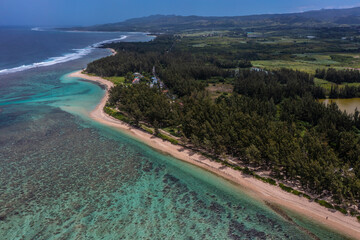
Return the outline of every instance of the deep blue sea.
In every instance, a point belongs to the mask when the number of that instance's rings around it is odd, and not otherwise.
[[[296,224],[286,221],[261,202],[249,196],[240,188],[210,173],[158,152],[116,130],[95,122],[87,117],[104,95],[104,89],[95,84],[66,76],[71,72],[85,68],[88,62],[111,54],[109,50],[96,48],[103,41],[147,41],[153,38],[141,33],[100,33],[66,32],[35,28],[0,28],[0,239],[195,239],[313,239],[295,224],[302,225],[321,239],[343,239],[343,237],[305,218],[289,212]]]

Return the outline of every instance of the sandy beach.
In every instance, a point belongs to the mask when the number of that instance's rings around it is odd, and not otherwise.
[[[170,155],[176,158],[207,170],[232,182],[241,186],[241,189],[246,191],[246,193],[260,200],[295,212],[305,216],[310,219],[322,224],[328,228],[343,234],[348,237],[355,239],[360,239],[360,224],[355,217],[346,216],[339,212],[332,212],[314,202],[311,202],[305,198],[288,193],[275,186],[263,182],[252,177],[243,175],[241,172],[225,166],[220,163],[208,159],[203,156],[181,146],[174,145],[168,142],[133,127],[125,123],[113,118],[105,113],[103,109],[109,97],[107,90],[99,105],[89,114],[91,118],[101,123],[118,129],[127,134],[132,136],[155,149]],[[109,89],[115,85],[113,83],[103,78],[82,74],[82,70],[72,73],[68,76],[97,82]]]
[[[107,48],[111,51],[112,55],[113,56],[117,54],[117,51],[115,49],[109,48]]]

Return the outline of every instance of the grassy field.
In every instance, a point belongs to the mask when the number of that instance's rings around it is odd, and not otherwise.
[[[289,68],[307,72],[313,74],[317,68],[328,68],[332,67],[337,69],[352,68],[360,68],[360,42],[356,40],[359,32],[352,29],[339,33],[337,29],[293,29],[283,30],[280,28],[273,28],[271,29],[246,29],[230,31],[209,31],[182,33],[177,43],[177,48],[187,50],[190,48],[195,54],[200,53],[211,58],[214,54],[221,59],[234,59],[238,60],[243,59],[250,60],[255,67],[270,69]],[[260,37],[247,37],[249,32],[257,32]],[[314,36],[311,40],[308,36]]]
[[[125,82],[125,77],[121,77],[115,76],[113,77],[106,77],[106,79],[112,82],[116,85],[121,84]]]
[[[330,91],[330,90],[332,86],[336,86],[336,84],[322,79],[316,78],[314,80],[316,86],[320,86],[328,91]]]
[[[219,83],[217,84],[209,84],[209,85],[206,89],[210,94],[211,98],[215,99],[216,98],[223,94],[223,93],[227,94],[231,94],[233,91],[233,85],[229,84]]]
[[[306,72],[314,74],[317,68],[323,68],[323,66],[317,65],[313,63],[302,62],[298,61],[280,60],[261,60],[257,61],[252,61],[253,66],[258,68],[262,68],[270,70],[273,70],[283,68],[288,68],[292,69]]]
[[[192,31],[181,33],[183,34],[179,34],[179,36],[184,37],[197,37],[206,36],[219,35],[226,34],[230,31],[223,30],[225,31],[200,31],[190,32]]]
[[[303,32],[301,36],[296,33],[289,33],[282,31],[268,31],[261,32],[262,37],[256,38],[250,38],[246,37],[246,32],[233,33],[229,31],[221,32],[206,32],[183,34],[181,39],[178,43],[178,47],[188,48],[192,48],[194,53],[200,51],[205,55],[208,53],[216,54],[219,58],[225,59],[230,56],[232,58],[243,55],[247,57],[247,52],[252,65],[255,67],[272,70],[283,68],[287,68],[306,72],[310,74],[315,74],[316,69],[322,69],[333,68],[337,69],[360,68],[360,43],[356,41],[344,41],[337,37],[331,38],[318,38],[310,39],[306,36],[315,36],[321,34],[316,32],[311,33]],[[212,98],[218,97],[222,94],[231,94],[232,90],[231,85],[231,81],[223,80],[224,85],[217,78],[212,81],[208,81],[209,85],[207,89],[210,93]],[[315,84],[324,88],[328,95],[332,86],[336,86],[336,84],[320,79],[315,79]],[[341,88],[347,86],[360,86],[360,84],[351,84],[345,83],[337,86]]]
[[[330,92],[332,86],[333,87],[338,86],[340,88],[344,88],[346,86],[353,86],[360,87],[360,83],[350,83],[336,84],[322,79],[316,78],[314,79],[315,85],[322,87],[326,90],[326,94],[327,96]]]
[[[360,58],[358,58],[358,54],[330,54],[297,54],[293,55],[291,60],[266,60],[252,61],[253,66],[260,68],[265,68],[270,70],[282,68],[289,68],[297,70],[304,71],[311,74],[315,73],[316,69],[329,68],[341,69],[352,68],[360,68]]]

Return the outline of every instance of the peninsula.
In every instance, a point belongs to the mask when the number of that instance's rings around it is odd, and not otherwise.
[[[309,14],[253,17],[245,18],[208,18],[161,16],[138,19],[133,23],[152,26],[153,31],[165,31],[149,42],[122,42],[106,44],[102,47],[113,49],[113,55],[88,64],[84,72],[76,72],[70,76],[96,81],[107,87],[106,96],[90,116],[95,120],[120,129],[156,149],[215,173],[240,185],[289,220],[279,206],[307,215],[329,227],[355,238],[359,235],[360,208],[360,114],[358,109],[348,113],[335,104],[321,104],[326,99],[356,99],[360,94],[360,74],[356,69],[360,68],[358,27],[354,24],[341,24],[336,16],[329,18],[331,11],[320,11]],[[338,11],[343,19],[352,14],[358,14],[359,9]],[[110,27],[114,29],[132,25],[116,24],[95,27],[95,28]],[[297,19],[295,23],[285,24],[282,20],[291,18]],[[169,19],[168,29],[164,30],[161,23]],[[313,14],[324,14],[315,19]],[[215,27],[211,30],[207,29],[208,24]],[[187,20],[185,25],[178,23]]]
[[[87,1],[83,4],[72,4],[68,1],[32,1],[18,0],[2,6],[0,36],[0,239],[202,239],[264,239],[327,240],[360,239],[360,6],[357,0],[346,0],[347,9],[340,0],[318,0],[305,5],[303,1],[163,1]],[[326,9],[330,2],[334,9]]]
[[[335,211],[330,211],[316,203],[307,199],[282,190],[276,186],[270,185],[253,177],[250,177],[242,172],[205,157],[205,156],[185,147],[173,144],[169,142],[137,128],[111,116],[104,112],[104,108],[109,99],[109,90],[115,85],[110,81],[100,77],[88,75],[79,70],[68,75],[70,77],[92,81],[104,86],[106,90],[105,94],[101,101],[93,111],[88,114],[94,120],[110,127],[112,127],[132,137],[165,154],[168,154],[178,159],[202,168],[226,179],[237,185],[244,191],[251,196],[262,201],[267,204],[272,206],[276,206],[290,210],[307,217],[312,220],[322,224],[328,228],[341,233],[356,240],[360,234],[359,222],[355,218],[343,215],[342,213]]]

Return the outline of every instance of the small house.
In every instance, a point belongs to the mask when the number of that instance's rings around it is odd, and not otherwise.
[[[151,79],[153,84],[157,84],[158,83],[158,79],[156,77],[152,77]]]
[[[140,79],[144,77],[143,75],[138,72],[136,72],[133,74],[135,78],[140,78]]]
[[[140,82],[140,78],[139,77],[135,77],[132,82],[132,84],[136,84]]]

